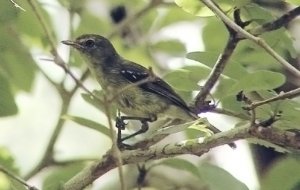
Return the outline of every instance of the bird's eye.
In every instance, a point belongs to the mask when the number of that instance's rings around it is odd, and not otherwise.
[[[88,40],[86,40],[84,44],[85,46],[90,48],[95,46],[95,41],[90,39]]]

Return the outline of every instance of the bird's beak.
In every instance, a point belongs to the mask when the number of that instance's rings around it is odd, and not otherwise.
[[[69,40],[65,40],[60,42],[63,43],[63,44],[71,46],[77,49],[80,49],[81,47],[81,45],[74,41]]]

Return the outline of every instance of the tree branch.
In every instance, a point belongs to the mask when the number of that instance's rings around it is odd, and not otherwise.
[[[148,149],[143,149],[123,151],[121,155],[124,164],[130,164],[171,157],[183,154],[191,154],[200,156],[208,152],[212,148],[230,143],[237,140],[249,138],[256,138],[276,144],[295,152],[300,152],[300,136],[292,132],[280,130],[275,128],[255,127],[244,126],[244,127],[235,128],[226,132],[222,132],[206,138],[203,143],[187,143],[182,145],[176,144],[168,144],[162,147],[154,146]],[[64,190],[80,190],[92,183],[92,182],[117,166],[112,156],[111,150],[109,150],[100,161],[94,163],[87,167],[67,182],[64,186]]]
[[[294,19],[298,16],[300,15],[300,6],[299,6],[294,9],[286,13],[277,19],[273,21],[269,22],[266,23],[255,28],[249,30],[249,34],[250,33],[255,36],[261,35],[263,33],[271,31],[276,30],[287,25],[290,21]]]
[[[230,32],[230,36],[224,49],[222,54],[219,57],[210,74],[207,81],[205,83],[198,94],[197,95],[195,99],[195,109],[196,113],[200,113],[202,109],[205,104],[205,100],[207,96],[216,83],[223,72],[225,68],[226,64],[230,58],[239,40],[233,34],[232,36]]]
[[[289,63],[283,58],[275,51],[261,38],[255,36],[245,30],[232,21],[228,16],[223,13],[223,11],[218,8],[211,0],[200,0],[212,11],[228,26],[238,33],[241,37],[241,38],[245,38],[250,40],[254,42],[261,47],[267,52],[282,65],[285,69],[289,71],[294,75],[300,78],[300,71],[298,70]]]
[[[296,88],[298,89],[295,89],[285,93],[282,93],[278,95],[268,99],[264,100],[251,103],[247,108],[248,109],[254,109],[259,106],[272,102],[280,100],[283,100],[288,98],[292,98],[300,95],[300,88]]]
[[[15,0],[10,0],[11,3],[17,8],[18,8],[23,11],[27,11],[15,2],[13,1]]]

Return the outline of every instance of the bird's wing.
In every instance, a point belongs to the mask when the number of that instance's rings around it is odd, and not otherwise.
[[[189,108],[181,97],[174,91],[170,85],[160,78],[155,76],[155,79],[147,81],[146,82],[139,85],[138,86],[146,91],[156,94],[157,94],[167,99],[176,105],[184,109],[189,112],[191,112],[190,108]],[[123,69],[122,67],[121,73],[127,80],[133,83],[135,83],[145,79],[151,75],[149,70],[142,66],[132,62],[127,63],[123,64]]]

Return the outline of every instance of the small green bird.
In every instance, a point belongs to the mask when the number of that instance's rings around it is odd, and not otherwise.
[[[75,41],[67,40],[61,43],[72,46],[80,52],[87,60],[88,66],[90,70],[102,87],[104,89],[110,88],[112,92],[118,92],[129,85],[131,86],[120,92],[117,97],[115,102],[119,110],[128,116],[122,116],[116,120],[116,125],[119,129],[118,138],[118,145],[120,146],[124,145],[123,141],[139,134],[146,132],[148,129],[148,122],[153,122],[160,118],[167,118],[180,120],[184,123],[198,119],[198,116],[194,113],[191,110],[180,96],[163,80],[155,75],[146,68],[136,63],[125,59],[119,55],[109,40],[102,36],[94,34],[85,34],[78,37]],[[141,129],[138,131],[128,136],[121,138],[120,130],[125,128],[124,120],[139,120],[142,124]],[[212,132],[217,133],[221,131],[212,126],[209,128]],[[133,85],[131,84],[138,83],[138,85]]]

